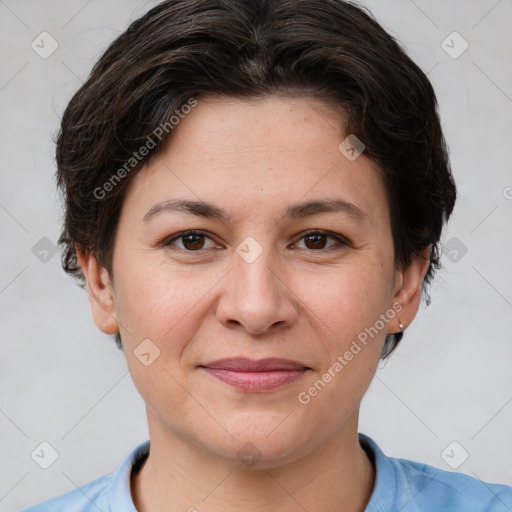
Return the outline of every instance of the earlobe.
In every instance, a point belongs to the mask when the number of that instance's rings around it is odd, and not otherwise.
[[[415,258],[405,270],[397,272],[395,283],[395,293],[393,299],[393,303],[399,303],[401,306],[400,314],[395,318],[396,328],[395,332],[399,332],[411,324],[418,311],[421,299],[422,284],[430,262],[430,250],[431,246],[427,246],[422,253]]]
[[[100,330],[106,334],[115,334],[119,332],[119,325],[116,317],[115,304],[113,290],[107,270],[101,266],[94,255],[89,252],[82,252],[77,246],[76,251],[78,261],[86,278],[91,306],[91,310],[94,322]]]

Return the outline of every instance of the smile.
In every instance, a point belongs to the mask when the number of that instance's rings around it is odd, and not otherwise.
[[[259,392],[272,390],[290,383],[298,379],[308,371],[308,368],[284,370],[262,371],[239,371],[226,369],[202,367],[202,369],[214,377],[239,389],[250,392]]]

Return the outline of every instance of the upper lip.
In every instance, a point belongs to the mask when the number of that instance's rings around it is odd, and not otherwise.
[[[279,358],[268,358],[256,360],[243,357],[238,357],[236,358],[222,359],[207,363],[200,366],[215,369],[221,369],[237,371],[243,371],[247,372],[288,370],[307,369],[310,368],[299,362],[291,360]]]

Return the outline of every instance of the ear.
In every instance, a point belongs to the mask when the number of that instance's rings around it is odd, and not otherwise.
[[[113,290],[107,270],[101,266],[94,255],[89,252],[82,252],[77,245],[76,252],[78,261],[86,278],[89,295],[90,299],[92,315],[95,323],[100,330],[106,334],[116,334],[119,330],[119,325],[115,313],[115,306]]]
[[[395,288],[394,292],[393,303],[399,303],[402,307],[395,317],[394,323],[396,330],[391,332],[401,332],[399,325],[401,321],[405,328],[411,324],[416,315],[420,305],[422,284],[430,262],[430,245],[423,250],[421,254],[414,258],[408,267],[402,271],[396,271],[395,276]]]

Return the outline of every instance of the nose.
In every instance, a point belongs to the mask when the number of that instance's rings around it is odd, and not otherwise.
[[[245,257],[244,252],[234,253],[232,269],[223,281],[224,288],[217,307],[217,318],[228,328],[239,327],[254,335],[265,333],[270,330],[282,329],[292,325],[297,317],[297,298],[290,286],[284,266],[269,246],[264,246],[260,243],[261,253],[255,260]]]

